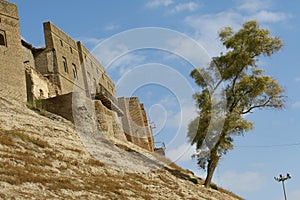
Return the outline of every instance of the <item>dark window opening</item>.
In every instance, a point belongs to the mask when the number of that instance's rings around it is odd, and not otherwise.
[[[73,51],[71,46],[70,49],[70,51],[73,55]]]
[[[5,37],[3,33],[0,33],[0,45],[5,46],[6,46],[6,44]]]
[[[40,95],[40,97],[44,97],[44,93],[42,89],[39,89]]]
[[[64,70],[67,74],[68,72],[67,61],[65,57],[63,57],[63,64]]]
[[[63,46],[63,41],[61,39],[60,42],[61,46]]]
[[[78,78],[77,73],[77,69],[75,64],[73,63],[72,62],[73,72],[74,79],[77,79]]]

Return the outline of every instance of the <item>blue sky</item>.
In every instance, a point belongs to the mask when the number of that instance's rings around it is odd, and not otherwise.
[[[217,36],[217,31],[226,26],[231,26],[237,31],[245,21],[255,19],[260,23],[261,27],[270,29],[272,35],[281,37],[285,45],[283,49],[271,58],[262,58],[258,64],[265,69],[266,73],[277,79],[284,88],[288,98],[284,111],[260,110],[246,117],[254,123],[254,129],[243,137],[236,138],[235,142],[236,148],[223,158],[215,173],[214,181],[223,187],[247,199],[271,199],[278,200],[283,199],[282,189],[280,184],[274,181],[273,177],[282,174],[290,173],[293,177],[286,182],[287,193],[290,200],[300,199],[300,163],[298,159],[300,150],[300,129],[299,117],[300,105],[300,70],[298,66],[299,46],[299,11],[300,3],[296,1],[265,0],[207,1],[202,0],[188,1],[164,0],[98,1],[94,0],[78,1],[45,1],[31,0],[30,2],[21,0],[12,0],[18,5],[22,38],[38,47],[44,45],[42,22],[51,21],[75,39],[80,40],[99,57],[116,84],[118,95],[137,95],[144,104],[151,119],[156,125],[154,131],[156,141],[164,141],[167,146],[167,156],[183,167],[193,171],[200,176],[205,175],[190,157],[195,149],[188,146],[186,139],[186,127],[189,121],[197,115],[191,95],[199,89],[188,75],[193,68],[192,64],[179,55],[175,55],[170,51],[146,48],[130,52],[126,51],[130,48],[119,41],[110,50],[105,52],[97,50],[97,44],[121,32],[136,28],[151,27],[159,27],[164,28],[182,33],[198,42],[205,49],[200,54],[185,40],[169,39],[174,52],[179,52],[187,58],[201,57],[202,61],[206,62],[209,57],[218,55],[224,50]],[[121,56],[111,64],[105,58]],[[158,42],[164,37],[157,37]],[[121,52],[128,52],[122,56]],[[137,40],[140,35],[135,35]]]

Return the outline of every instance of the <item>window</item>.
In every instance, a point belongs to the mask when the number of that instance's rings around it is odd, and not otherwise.
[[[60,42],[61,46],[63,46],[63,41],[61,39]]]
[[[40,94],[40,98],[43,98],[44,97],[44,93],[42,89],[39,89]]]
[[[5,32],[0,30],[0,45],[2,46],[6,46],[6,43]]]
[[[65,57],[61,57],[63,58],[63,64],[64,70],[67,74],[68,72],[67,61]]]
[[[70,51],[73,55],[73,51],[71,46],[70,49]]]
[[[94,81],[94,87],[96,90],[97,84],[97,82],[95,78],[93,79]]]
[[[72,62],[72,66],[74,79],[77,79],[78,78],[77,73],[77,69],[75,64],[73,63]]]

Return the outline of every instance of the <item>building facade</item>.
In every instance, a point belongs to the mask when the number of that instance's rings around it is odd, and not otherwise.
[[[23,55],[21,41],[20,33],[20,29],[17,6],[6,1],[0,0],[0,59],[1,63],[0,74],[0,92],[1,96],[5,96],[12,97],[24,102],[26,101],[26,88],[24,71],[23,64]]]
[[[24,40],[21,40],[17,6],[4,0],[0,0],[0,88],[1,96],[6,96],[33,103],[40,100],[46,110],[60,115],[67,119],[73,121],[72,104],[73,104],[72,93],[81,93],[94,104],[96,115],[96,120],[103,131],[113,137],[128,141],[150,151],[154,151],[154,144],[152,132],[144,106],[139,101],[138,97],[124,98],[117,98],[115,87],[114,83],[106,73],[104,68],[101,64],[80,41],[76,41],[67,34],[50,22],[43,23],[44,33],[45,47],[41,48],[36,48]]]
[[[122,98],[118,98],[119,104],[124,113],[125,114],[121,117],[123,125],[123,129],[126,137],[128,141],[132,142],[143,148],[147,149],[150,151],[154,151],[154,141],[151,126],[150,126],[146,112],[144,108],[144,105],[140,103],[138,98],[136,97],[132,97],[128,98],[120,97]]]

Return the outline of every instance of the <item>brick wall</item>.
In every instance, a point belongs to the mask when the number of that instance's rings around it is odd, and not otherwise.
[[[79,57],[79,53],[76,41],[74,40],[61,30],[50,22],[46,22],[42,25],[44,25],[44,34],[46,46],[46,51],[55,51],[53,54],[54,63],[58,66],[56,66],[57,71],[54,72],[55,78],[54,78],[59,86],[62,92],[62,94],[66,94],[74,91],[74,87],[76,87],[76,90],[84,92],[85,91],[85,87],[83,83],[83,79],[81,71],[81,65]],[[39,67],[42,68],[43,66]]]
[[[0,58],[1,62],[0,69],[0,95],[3,96],[12,97],[24,102],[26,101],[26,91],[25,74],[22,60],[23,56],[22,48],[21,43],[19,23],[18,15],[18,11],[16,5],[2,0],[0,0]]]
[[[88,89],[89,93],[95,94],[96,87],[99,83],[116,99],[116,95],[115,86],[113,82],[107,75],[104,68],[101,64],[89,51],[79,40],[77,44],[79,51],[80,61],[82,64],[83,70],[82,68],[83,74],[84,78],[85,76],[87,91]]]
[[[25,102],[28,95],[28,100],[42,99],[43,104],[48,111],[58,114],[74,122],[74,118],[72,108],[74,90],[82,95],[89,97],[95,87],[100,83],[109,95],[114,101],[116,107],[118,103],[120,107],[124,112],[124,116],[120,119],[117,113],[109,109],[101,101],[97,100],[86,99],[90,108],[95,105],[96,115],[95,120],[99,119],[100,125],[109,135],[117,138],[130,141],[137,145],[150,151],[153,151],[153,136],[144,107],[139,101],[138,97],[126,98],[116,98],[115,86],[113,82],[105,72],[104,68],[90,52],[86,48],[81,42],[77,42],[53,24],[49,22],[44,22],[44,32],[46,47],[37,49],[24,41],[21,42],[18,14],[16,5],[0,0],[0,59],[1,63],[0,70],[0,95],[19,99]],[[82,109],[78,106],[77,110]]]
[[[140,104],[139,99],[136,97],[132,97],[128,98],[120,97],[122,98],[118,98],[120,108],[123,110],[124,114],[123,118],[122,116],[123,129],[128,140],[137,145],[141,147],[150,151],[154,151],[154,143],[153,138],[152,131],[149,124],[147,115],[145,110],[143,104]]]

